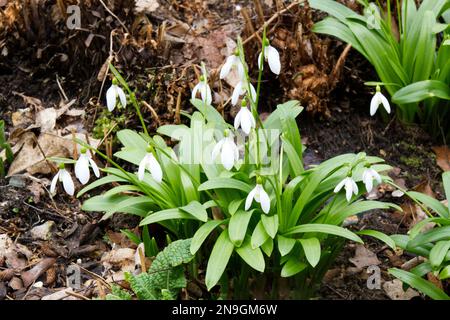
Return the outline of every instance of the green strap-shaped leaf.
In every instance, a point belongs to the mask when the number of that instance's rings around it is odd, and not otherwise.
[[[279,235],[277,235],[278,245],[279,253],[280,251],[281,256],[284,256],[290,253],[294,246],[297,240]]]
[[[142,226],[167,220],[178,219],[198,220],[198,218],[188,213],[182,211],[178,208],[173,208],[175,209],[168,209],[152,213],[145,218],[140,222],[140,226]]]
[[[228,230],[224,229],[218,238],[213,248],[210,256],[208,262],[206,272],[205,281],[208,291],[217,284],[221,277],[224,272],[229,260],[234,249],[234,244],[230,240],[228,234]]]
[[[401,281],[418,290],[435,300],[450,300],[450,298],[447,294],[430,282],[410,272],[395,268],[393,268],[388,270],[390,274],[401,280]]]
[[[261,246],[270,236],[267,233],[265,229],[261,220],[260,220],[256,226],[252,234],[251,240],[252,248],[256,248]]]
[[[321,224],[303,224],[305,225],[300,225],[292,228],[287,231],[284,235],[288,235],[300,233],[321,233],[330,234],[342,237],[359,243],[363,243],[360,237],[359,237],[354,233],[348,230],[338,226],[333,225]]]
[[[196,218],[201,221],[206,222],[208,218],[206,208],[205,210],[204,206],[197,201],[193,200],[195,201],[192,201],[187,205],[183,207],[180,207],[180,210],[192,215]]]
[[[450,226],[444,226],[442,227],[436,228],[428,231],[417,236],[410,241],[407,246],[407,249],[411,248],[432,242],[434,242],[442,240],[450,240]]]
[[[210,220],[205,223],[197,230],[192,239],[190,250],[191,253],[194,254],[198,251],[203,243],[212,231],[217,227],[227,221],[228,220]]]
[[[251,244],[250,237],[248,236],[242,245],[238,248],[236,248],[236,251],[243,260],[250,266],[254,269],[261,272],[264,272],[265,266],[265,261],[262,253],[260,248],[252,248]]]
[[[207,181],[202,184],[198,187],[198,191],[202,191],[214,189],[235,189],[240,190],[246,193],[249,193],[252,189],[252,187],[248,184],[238,180],[230,178],[216,178]]]
[[[414,103],[422,101],[426,99],[435,97],[447,100],[450,100],[450,87],[443,82],[436,80],[425,80],[423,81],[415,82],[397,91],[392,97],[392,101],[397,104],[403,104]]]
[[[321,254],[321,248],[320,241],[316,238],[302,238],[304,239],[299,239],[299,241],[305,253],[306,258],[312,267],[314,267],[319,263]]]
[[[373,230],[362,230],[357,232],[355,232],[359,235],[363,235],[370,236],[379,240],[383,242],[393,249],[394,251],[396,248],[395,242],[392,238],[385,234],[379,231]]]
[[[443,262],[446,255],[450,248],[450,241],[438,241],[431,250],[430,253],[429,257],[430,263],[433,269],[436,269],[441,266],[442,262]]]
[[[243,210],[239,210],[230,218],[230,222],[228,227],[229,233],[229,237],[230,239],[236,247],[240,247],[245,238],[249,222],[254,210],[252,210],[249,212]]]
[[[274,239],[278,231],[279,223],[278,215],[276,213],[275,215],[269,216],[265,215],[261,215],[261,221],[268,235],[273,239]]]

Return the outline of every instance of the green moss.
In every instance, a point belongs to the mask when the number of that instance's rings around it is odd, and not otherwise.
[[[420,169],[424,164],[424,160],[418,157],[412,156],[409,157],[405,156],[401,156],[400,159],[403,163],[409,167],[416,169]]]
[[[93,128],[93,132],[94,138],[98,139],[102,139],[106,133],[110,131],[113,127],[113,129],[111,133],[110,136],[116,136],[113,134],[122,129],[127,119],[126,115],[122,114],[118,116],[114,116],[114,114],[104,109],[95,122],[95,127]]]

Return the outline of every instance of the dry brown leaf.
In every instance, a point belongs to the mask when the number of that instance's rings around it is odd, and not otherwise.
[[[354,257],[349,259],[349,261],[353,263],[357,268],[362,268],[374,265],[378,265],[382,262],[377,258],[376,254],[371,251],[363,246],[364,245],[357,245]]]
[[[432,148],[436,155],[436,161],[438,166],[444,171],[450,171],[450,149],[448,146],[444,145],[445,146],[434,147]]]
[[[415,297],[419,296],[419,293],[411,288],[408,288],[406,292],[403,289],[403,284],[400,280],[396,279],[393,280],[388,282],[383,283],[383,288],[385,292],[389,297],[392,300],[409,300]]]

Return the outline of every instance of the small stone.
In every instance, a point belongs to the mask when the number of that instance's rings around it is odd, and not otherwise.
[[[55,223],[52,221],[48,221],[36,227],[35,227],[31,230],[31,234],[34,239],[43,240],[48,240],[51,238],[53,227],[54,229]]]
[[[9,285],[10,289],[11,288],[15,291],[19,290],[23,288],[23,284],[22,280],[18,277],[14,277],[10,280]]]

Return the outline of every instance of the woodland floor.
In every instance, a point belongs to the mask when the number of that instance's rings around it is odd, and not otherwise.
[[[120,229],[134,229],[137,225],[137,219],[116,214],[111,220],[99,222],[101,214],[80,211],[80,199],[58,194],[52,200],[42,186],[48,184],[52,174],[38,172],[26,175],[22,173],[0,180],[0,235],[6,235],[22,246],[16,263],[26,271],[43,262],[36,277],[22,272],[8,278],[4,275],[5,268],[0,260],[0,299],[38,299],[66,286],[65,269],[80,258],[86,280],[101,276],[103,265],[102,256],[111,249],[113,244],[125,247],[129,244],[120,233]],[[307,148],[304,160],[310,165],[342,153],[364,151],[369,154],[382,157],[396,169],[390,174],[397,182],[409,188],[432,194],[442,201],[441,171],[432,148],[439,144],[418,127],[406,126],[382,116],[370,117],[368,113],[371,94],[363,82],[377,79],[370,65],[355,51],[349,52],[337,83],[325,98],[327,112],[317,111],[306,102],[302,104],[307,108],[298,119],[303,141]],[[91,135],[104,107],[104,99],[97,99],[101,86],[97,76],[109,54],[107,41],[100,37],[108,38],[110,30],[121,26],[98,4],[87,9],[96,10],[100,18],[97,25],[89,25],[92,33],[98,32],[100,40],[95,39],[87,49],[84,43],[72,45],[63,31],[56,33],[61,27],[46,27],[43,32],[49,32],[46,43],[27,38],[27,30],[16,30],[18,38],[13,39],[4,35],[10,53],[0,57],[0,113],[6,124],[6,131],[9,135],[16,129],[13,125],[13,117],[18,110],[34,106],[29,97],[37,99],[40,107],[61,106],[61,101],[67,103],[62,92],[70,99],[77,99],[72,108],[85,111],[83,116],[64,115],[57,119],[58,135],[68,126],[77,127]],[[198,1],[191,8],[187,1],[172,1],[178,5],[169,6],[161,1],[162,15],[154,13],[149,16],[155,30],[164,21],[177,21],[179,25],[197,23],[201,45],[188,41],[180,46],[176,41],[169,49],[156,48],[143,42],[131,45],[125,41],[116,58],[116,63],[137,88],[142,87],[150,81],[158,93],[149,97],[162,123],[178,122],[177,114],[162,107],[167,104],[176,109],[177,93],[189,97],[189,82],[196,75],[192,70],[180,71],[205,59],[217,68],[217,62],[211,61],[211,55],[219,55],[220,60],[226,57],[220,52],[206,50],[223,34],[233,39],[241,32],[248,35],[242,16],[233,9],[236,4],[253,8],[252,1],[211,1],[207,6]],[[389,267],[402,265],[413,258],[393,251],[377,241],[367,239],[365,250],[348,243],[323,281],[318,299],[389,299],[404,294],[385,285],[393,280],[386,272]],[[355,219],[351,228],[358,229],[372,228],[389,234],[406,232],[419,213],[412,209],[402,214],[398,212],[371,212]],[[275,103],[287,100],[291,97],[284,78],[278,79],[271,78],[265,84],[269,90],[261,112],[270,112]],[[366,267],[375,262],[382,271],[382,289],[369,290],[366,285]],[[412,207],[403,197],[395,198],[387,186],[381,186],[372,197],[394,202],[405,208]],[[50,240],[40,240],[31,234],[30,229],[47,221],[55,222]],[[345,46],[335,41],[328,40],[326,53],[332,66]],[[201,285],[191,283],[185,295],[194,298],[202,295]],[[156,118],[148,110],[144,114],[152,131],[156,128]],[[128,118],[117,127],[135,127],[137,118]],[[92,286],[91,291],[83,291],[83,295],[89,297],[100,295]],[[277,25],[289,30],[289,15]],[[134,17],[118,15],[129,27]],[[42,288],[27,285],[26,281],[43,282]],[[80,43],[86,39],[87,34],[73,33]],[[235,110],[225,107],[224,114],[232,118]],[[277,10],[265,8],[268,18]],[[37,136],[41,133],[39,127],[29,130]],[[190,111],[188,104],[182,104],[180,109]],[[256,20],[255,15],[250,8],[250,19]],[[67,59],[76,59],[73,65],[66,63]],[[39,8],[47,14],[50,8]],[[51,23],[51,19],[43,18],[45,23]],[[55,80],[57,76],[63,90]],[[11,286],[11,278],[17,280]]]

